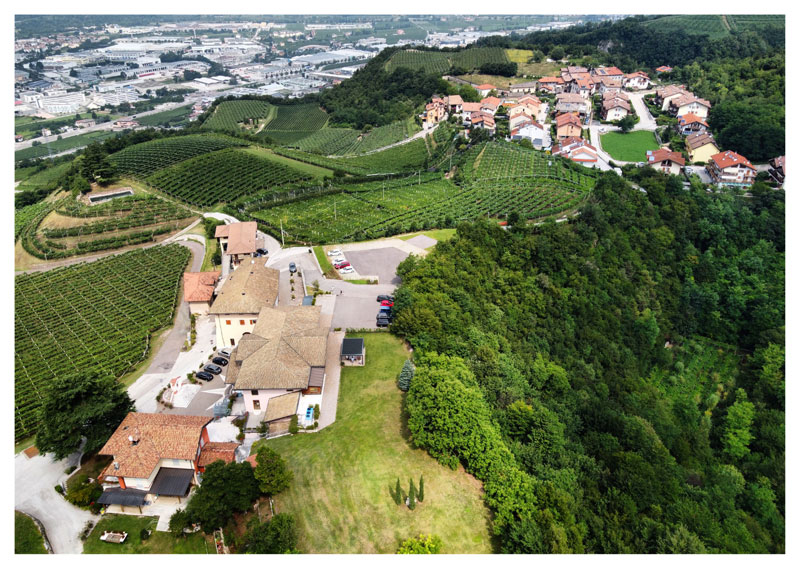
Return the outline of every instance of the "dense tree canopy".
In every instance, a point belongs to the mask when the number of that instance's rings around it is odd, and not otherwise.
[[[260,494],[258,483],[254,475],[252,466],[247,462],[226,464],[219,460],[206,467],[201,484],[190,501],[186,509],[186,514],[189,521],[200,524],[204,532],[210,534],[216,529],[225,525],[232,517],[235,512],[243,512],[249,509]]]

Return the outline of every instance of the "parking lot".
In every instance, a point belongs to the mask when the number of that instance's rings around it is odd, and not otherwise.
[[[396,274],[396,270],[399,263],[407,257],[409,253],[394,247],[386,247],[372,250],[346,251],[345,256],[359,275],[368,276],[377,276],[381,284],[387,284],[400,285],[400,279]]]

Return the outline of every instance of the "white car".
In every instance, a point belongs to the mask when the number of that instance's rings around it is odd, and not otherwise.
[[[351,267],[345,267],[341,269],[340,268],[340,273],[343,274],[348,274],[353,273],[356,271]]]
[[[333,264],[344,262],[347,260],[342,256],[334,259],[332,261]]]
[[[340,255],[343,253],[338,249],[333,249],[335,250],[328,251],[327,255],[330,256],[335,256]]]

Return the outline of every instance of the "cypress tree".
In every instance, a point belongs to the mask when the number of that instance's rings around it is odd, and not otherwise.
[[[420,476],[419,484],[418,495],[417,497],[419,502],[423,502],[424,500],[424,482],[423,475]]]
[[[416,492],[415,488],[413,484],[413,479],[410,479],[409,492],[409,497],[408,495],[409,500],[408,505],[409,509],[414,510],[416,505]]]
[[[397,505],[401,505],[402,494],[402,490],[399,482],[399,478],[397,478],[396,485],[393,493],[393,497]]]

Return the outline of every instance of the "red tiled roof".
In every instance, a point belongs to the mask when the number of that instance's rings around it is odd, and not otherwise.
[[[573,124],[581,126],[580,120],[577,114],[573,113],[565,113],[556,116],[556,123],[558,128],[568,124]]]
[[[668,66],[661,66],[655,69],[658,72],[668,72],[672,70],[672,68]]]
[[[481,108],[481,103],[466,102],[462,104],[462,108],[463,112],[479,112]]]
[[[476,87],[477,90],[486,90],[484,89],[492,90],[496,89],[496,87],[490,84],[481,84]]]
[[[502,102],[501,98],[495,97],[487,97],[481,100],[481,105],[490,105],[495,107],[495,108],[499,106]]]
[[[749,160],[735,152],[731,151],[724,151],[711,156],[711,160],[721,169],[737,165],[741,165],[754,170],[754,168]]]
[[[221,271],[211,271],[207,272],[199,272],[195,273],[189,272],[184,273],[184,300],[188,302],[206,302],[212,299],[215,287],[221,274]]]
[[[682,166],[685,165],[685,161],[682,155],[678,152],[674,152],[664,149],[659,149],[657,150],[648,152],[647,157],[648,163],[653,163],[666,161],[670,161],[678,164]]]
[[[215,232],[215,238],[226,237],[228,238],[226,254],[253,254],[256,250],[256,240],[257,222],[252,222],[233,223],[217,226]]]
[[[564,82],[563,78],[559,77],[555,77],[549,76],[547,77],[543,77],[538,80],[540,84],[543,83],[556,83],[563,84]]]
[[[239,445],[237,442],[208,442],[202,447],[198,464],[199,467],[205,467],[218,460],[222,460],[226,463],[232,463],[235,459],[235,452]]]
[[[695,123],[699,123],[707,127],[709,126],[702,118],[693,113],[688,113],[679,117],[678,117],[680,125],[684,126]]]

